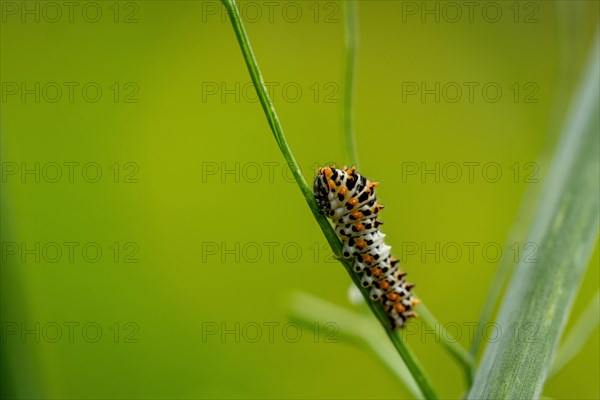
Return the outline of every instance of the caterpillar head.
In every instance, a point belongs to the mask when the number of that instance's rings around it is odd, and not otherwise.
[[[314,195],[320,210],[326,215],[328,215],[330,210],[330,202],[328,197],[329,189],[327,178],[324,172],[325,168],[320,168],[316,177],[314,181],[313,188]]]

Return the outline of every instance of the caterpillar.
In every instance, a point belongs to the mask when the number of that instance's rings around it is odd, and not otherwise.
[[[378,218],[378,214],[385,207],[377,202],[375,191],[378,184],[357,173],[355,167],[339,169],[333,166],[318,168],[313,188],[316,201],[322,213],[332,220],[337,234],[343,245],[342,254],[344,258],[353,259],[353,270],[361,279],[361,285],[365,288],[370,288],[369,296],[372,301],[379,301],[383,307],[393,328],[402,328],[408,319],[417,316],[413,308],[421,301],[413,296],[411,291],[415,284],[405,281],[406,273],[398,268],[399,260],[390,254],[392,248],[383,241],[386,235],[380,232],[380,227],[383,223]]]

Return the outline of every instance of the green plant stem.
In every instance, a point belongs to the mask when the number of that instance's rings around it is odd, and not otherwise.
[[[470,349],[470,354],[475,359],[481,349],[481,342],[484,336],[484,329],[492,319],[495,311],[501,299],[501,296],[507,284],[516,264],[511,256],[505,251],[502,256],[490,285],[487,296],[481,311],[478,322]],[[514,223],[508,236],[506,247],[513,243],[522,243],[526,235],[526,229],[527,225],[530,221],[533,207],[539,194],[539,185],[533,185],[528,187]]]
[[[464,370],[466,382],[468,388],[472,384],[474,361],[473,356],[455,340],[438,321],[428,308],[423,304],[416,306],[420,316],[428,327],[434,331],[436,336],[436,340],[439,340],[447,351],[460,363]]]
[[[555,2],[559,44],[558,75],[558,85],[554,93],[549,114],[549,133],[546,140],[545,148],[540,154],[551,154],[554,146],[554,139],[560,135],[560,126],[563,119],[563,111],[566,101],[569,97],[570,77],[576,75],[575,64],[573,60],[577,59],[579,48],[573,44],[580,42],[572,36],[575,31],[574,27],[579,23],[575,14],[581,10],[567,3]],[[490,286],[486,300],[482,309],[470,351],[475,358],[481,349],[481,341],[484,336],[483,331],[492,318],[501,298],[502,292],[505,287],[516,264],[508,254],[508,252],[504,252]],[[539,194],[539,185],[529,185],[525,194],[517,216],[509,234],[507,244],[516,243],[522,243],[525,239],[526,229],[530,222],[530,218],[533,213],[533,207]]]
[[[343,106],[342,111],[344,146],[346,153],[346,157],[350,164],[359,168],[358,154],[356,146],[355,131],[353,121],[353,115],[355,72],[357,59],[358,37],[358,13],[356,0],[343,1],[345,42],[345,56],[343,90]],[[452,337],[447,331],[444,335],[437,335],[439,340],[445,347],[465,369],[468,384],[470,385],[472,373],[473,361],[473,357],[459,344]],[[437,332],[437,327],[441,326],[431,312],[423,304],[419,306],[420,314],[426,324]]]
[[[351,261],[340,258],[342,246],[328,220],[320,212],[311,190],[304,179],[296,161],[286,140],[279,120],[256,61],[234,0],[221,0],[228,12],[232,26],[238,41],[249,72],[257,92],[260,102],[272,131],[283,155],[289,165],[295,180],[334,253],[340,260],[355,283],[359,288],[368,305],[379,320],[396,349],[403,359],[425,397],[429,399],[434,399],[438,397],[428,377],[408,347],[393,329],[382,307],[369,299],[367,290],[361,287],[358,276],[353,273]]]
[[[510,275],[514,268],[514,262],[504,254],[497,268],[493,278],[485,301],[483,305],[470,349],[470,353],[472,357],[477,357],[479,352],[483,335],[483,329],[491,319],[500,300],[502,292],[505,287]]]
[[[356,52],[358,41],[358,31],[357,6],[355,0],[348,0],[343,2],[345,35],[345,58],[344,69],[343,92],[343,106],[342,110],[343,134],[346,152],[346,156],[350,164],[359,168],[353,122],[353,108],[356,56]]]
[[[384,334],[379,327],[379,323],[371,318],[369,314],[356,313],[314,296],[307,293],[299,292],[291,295],[291,318],[310,329],[314,329],[315,321],[324,324],[330,324],[333,320],[337,329],[333,338],[335,341],[339,337],[347,342],[367,345],[396,376],[406,387],[413,397],[422,398],[421,391],[404,363],[399,362],[390,342],[386,340]]]
[[[595,295],[591,298],[588,304],[575,323],[570,333],[559,348],[553,364],[552,370],[550,372],[549,377],[553,376],[572,360],[581,350],[589,338],[598,326],[600,322],[600,290],[597,290]]]

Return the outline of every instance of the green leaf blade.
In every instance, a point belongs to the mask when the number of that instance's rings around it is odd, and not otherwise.
[[[600,56],[596,40],[588,65],[552,163],[547,182],[543,190],[528,240],[539,245],[538,262],[532,263],[520,262],[505,296],[497,324],[501,336],[497,342],[489,344],[484,354],[468,398],[539,398],[583,275],[591,257],[598,235],[600,212],[599,178],[600,174],[599,140],[600,136],[600,81]]]

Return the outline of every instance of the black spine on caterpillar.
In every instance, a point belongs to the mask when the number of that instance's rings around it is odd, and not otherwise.
[[[384,242],[385,235],[379,229],[383,223],[376,217],[384,207],[377,203],[375,192],[377,184],[357,173],[355,168],[348,168],[339,169],[332,166],[320,168],[314,182],[314,194],[320,209],[334,223],[336,232],[343,245],[342,257],[353,259],[353,269],[360,277],[362,286],[370,289],[370,298],[381,303],[393,327],[402,327],[409,318],[416,316],[413,307],[421,302],[410,293],[414,285],[405,280],[406,273],[398,269],[398,260],[390,255],[391,247]]]

